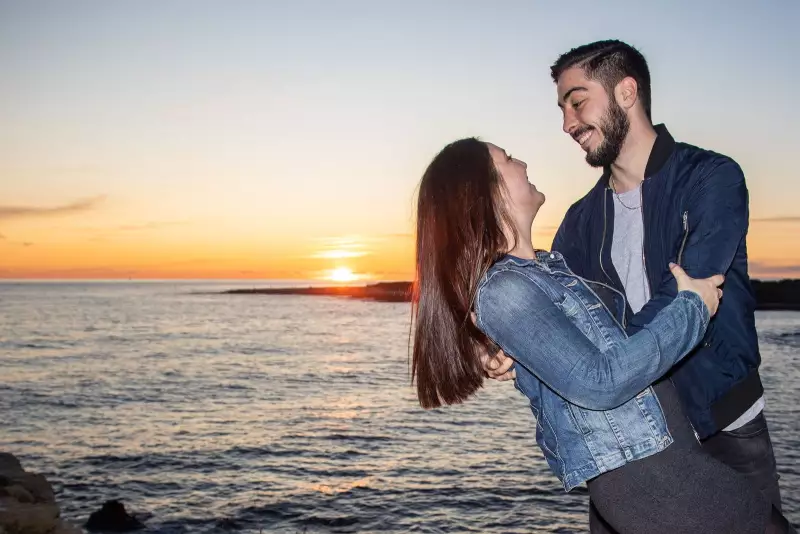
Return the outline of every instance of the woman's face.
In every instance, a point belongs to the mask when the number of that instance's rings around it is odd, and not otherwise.
[[[505,186],[503,196],[506,208],[513,219],[523,230],[525,225],[529,228],[539,209],[545,200],[545,196],[529,181],[526,163],[511,156],[503,149],[490,143],[486,143],[488,147],[496,169],[500,175]]]

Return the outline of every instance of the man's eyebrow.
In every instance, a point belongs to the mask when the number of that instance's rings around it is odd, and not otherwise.
[[[563,102],[567,102],[566,101],[571,95],[573,93],[577,91],[587,91],[589,90],[585,87],[581,86],[577,86],[570,88],[564,95],[562,99]],[[559,107],[563,107],[563,103],[559,101],[558,105]]]

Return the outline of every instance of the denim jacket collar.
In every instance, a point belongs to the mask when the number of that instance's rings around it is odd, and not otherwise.
[[[528,259],[515,256],[511,254],[507,254],[497,262],[498,264],[511,263],[520,266],[533,266],[545,272],[549,273],[555,268],[563,268],[564,264],[564,259],[562,254],[556,251],[536,250],[534,259]]]

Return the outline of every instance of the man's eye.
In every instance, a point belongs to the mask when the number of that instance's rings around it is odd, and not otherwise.
[[[578,109],[583,103],[586,100],[582,100],[573,103],[573,107],[574,109]]]

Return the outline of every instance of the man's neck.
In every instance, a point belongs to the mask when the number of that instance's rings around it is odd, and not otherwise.
[[[622,193],[636,189],[643,182],[645,170],[657,136],[656,132],[652,125],[648,123],[636,125],[632,124],[619,155],[611,167],[611,184],[617,193]]]

